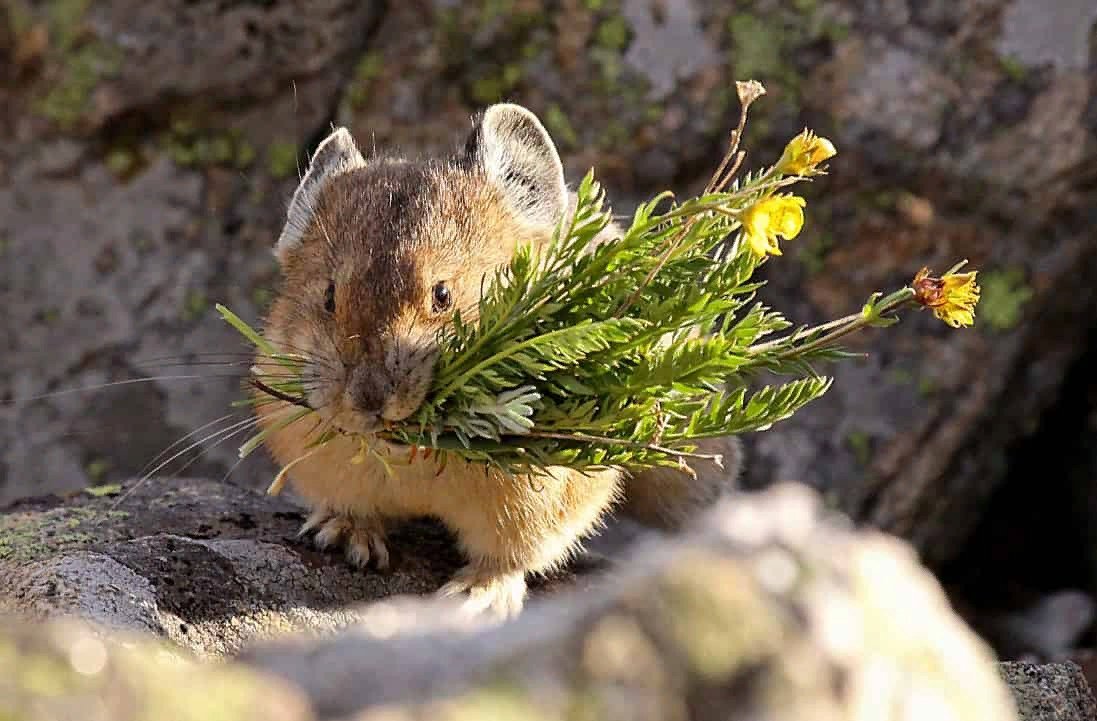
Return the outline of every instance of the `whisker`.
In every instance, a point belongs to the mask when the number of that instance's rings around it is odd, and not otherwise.
[[[280,349],[288,350],[294,353],[300,354],[304,356],[310,356],[314,352],[310,349],[305,349],[295,345],[287,341],[276,341],[268,339],[267,342],[277,350]],[[296,301],[303,307],[307,307],[302,303]]]
[[[240,413],[229,413],[205,424],[195,429],[178,439],[159,453],[142,468],[140,473],[142,475],[151,467],[176,448],[191,438],[211,427],[231,419],[240,417]]]
[[[188,461],[181,467],[175,471],[175,475],[181,475],[196,462],[201,459],[224,442],[236,436],[238,436],[256,427],[258,423],[256,418],[256,422],[239,428],[218,439],[211,445],[207,447],[203,447],[201,451]]]
[[[64,396],[84,392],[89,392],[113,387],[158,381],[179,380],[195,380],[209,378],[209,376],[188,374],[184,375],[158,376],[129,379],[58,391],[32,396],[7,400],[0,399],[0,405],[23,403]]]
[[[333,371],[338,365],[337,361],[326,358],[312,356],[302,351],[291,351],[282,354],[293,356],[292,361],[302,366],[312,365],[326,368]],[[259,355],[256,360],[264,360],[268,362],[277,363],[284,362],[285,359],[279,358],[274,358],[264,355]]]
[[[141,477],[140,483],[155,475],[168,465],[182,456],[220,437],[221,439],[245,429],[253,427],[259,423],[261,419],[254,417],[249,417],[212,433],[194,442],[161,462]]]
[[[268,341],[280,355],[289,356],[300,356],[300,358],[274,358],[255,349],[248,351],[222,351],[216,352],[186,353],[135,359],[135,363],[142,365],[159,362],[176,361],[183,363],[190,363],[192,359],[220,359],[246,361],[265,360],[276,362],[283,362],[287,360],[292,360],[305,364],[316,364],[332,366],[332,360],[312,356],[312,351],[301,348],[287,342],[280,342]]]
[[[254,358],[257,354],[255,350],[234,352],[229,351],[215,352],[186,352],[178,354],[160,356],[136,358],[133,363],[147,363],[165,361],[228,357],[243,359]]]
[[[233,378],[242,379],[253,374],[250,364],[243,363],[233,366],[221,363],[202,363],[198,364],[185,364],[201,367],[219,367],[223,368],[232,367],[240,368],[234,372],[225,371],[218,373],[210,373],[199,376],[200,378],[221,379],[229,379]],[[301,379],[301,374],[289,372],[285,370],[260,373],[259,377],[277,380],[293,381]],[[150,366],[150,368],[170,368],[176,363],[162,366]]]
[[[189,360],[167,361],[149,362],[139,364],[142,369],[151,368],[190,367],[190,366],[201,367],[237,367],[246,368],[255,362],[245,359],[238,360],[225,360],[221,361],[207,360]]]
[[[244,462],[247,458],[239,458],[229,469],[224,475],[221,480],[222,485],[223,484],[227,483],[228,479]]]
[[[234,430],[227,429],[217,433],[227,433],[189,460],[180,468],[175,471],[175,475],[180,475],[203,457],[229,439],[236,437],[256,427],[259,422],[259,418],[252,418]],[[176,458],[172,457],[142,478],[113,504],[112,510],[116,509],[119,504],[162,469],[167,464]],[[200,444],[204,444],[219,434],[215,433],[196,444],[192,444],[191,449]],[[240,458],[229,470],[224,479],[243,462],[244,458]],[[186,449],[180,453],[188,452]]]
[[[241,360],[221,361],[206,360],[198,361],[175,361],[143,364],[143,369],[158,370],[174,368],[207,368],[240,369],[239,372],[204,375],[203,378],[240,378],[252,374],[252,369],[257,367],[256,359]],[[330,367],[316,363],[301,363],[298,370],[284,369],[281,364],[269,363],[265,369],[259,374],[262,378],[277,379],[292,381],[301,379],[306,375],[322,371],[332,371]]]
[[[216,431],[184,448],[162,462],[139,478],[137,482],[117,499],[111,506],[110,510],[114,510],[129,497],[149,480],[174,461],[199,447],[205,446],[209,441],[214,441],[212,445],[202,451],[176,472],[180,474],[198,460],[225,441],[257,426],[261,420],[257,417],[249,417],[226,428]]]
[[[200,366],[213,366],[217,365],[234,366],[246,366],[261,361],[274,362],[270,360],[253,355],[249,356],[227,357],[222,359],[204,358],[189,358],[167,359],[152,361],[147,361],[140,363],[140,367],[187,366],[191,365]]]

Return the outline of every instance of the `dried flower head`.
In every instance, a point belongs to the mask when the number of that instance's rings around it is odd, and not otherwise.
[[[737,94],[743,109],[747,108],[756,100],[766,94],[766,90],[762,84],[754,79],[747,81],[736,81],[736,88]]]
[[[791,239],[796,237],[802,228],[804,220],[803,209],[806,203],[802,197],[790,195],[774,195],[759,201],[744,211],[741,220],[745,237],[753,253],[759,257],[769,255],[782,255],[777,238]]]
[[[925,307],[932,309],[936,317],[955,328],[974,325],[974,309],[979,300],[980,288],[975,281],[977,272],[947,274],[940,278],[932,276],[928,268],[923,268],[916,275],[912,283],[916,302]]]

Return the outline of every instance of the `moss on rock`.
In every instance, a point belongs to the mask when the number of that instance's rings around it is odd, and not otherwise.
[[[65,128],[74,128],[86,112],[93,92],[103,79],[115,73],[121,65],[123,55],[120,49],[106,42],[97,39],[81,43],[78,47],[66,50],[56,78],[50,82],[48,88],[36,105],[41,114]]]
[[[98,521],[107,517],[105,511],[87,507],[55,508],[41,513],[14,513],[0,516],[0,561],[24,563],[51,555],[59,551],[82,547],[91,543],[95,538],[91,531]]]
[[[256,153],[254,146],[239,130],[214,127],[202,127],[192,117],[201,113],[192,109],[173,118],[168,130],[161,135],[160,146],[176,164],[185,167],[203,168],[216,166],[243,169],[251,166],[255,159]]]

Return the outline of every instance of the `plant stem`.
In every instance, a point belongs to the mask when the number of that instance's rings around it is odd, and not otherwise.
[[[519,438],[539,438],[578,441],[623,446],[632,448],[650,450],[665,454],[672,457],[681,458],[689,458],[709,460],[722,465],[722,454],[702,454],[685,452],[650,443],[631,441],[581,433],[564,433],[542,432],[534,431],[523,435]]]
[[[756,345],[750,346],[747,350],[748,355],[755,356],[791,342],[802,336],[817,332],[824,331],[851,323],[862,317],[860,313],[856,313],[807,329],[799,329],[790,335]]]
[[[751,347],[747,350],[748,355],[755,356],[786,344],[793,344],[797,337],[829,330],[829,332],[801,346],[795,346],[777,354],[775,360],[785,360],[826,346],[866,326],[873,325],[880,317],[897,310],[914,300],[913,290],[904,288],[885,299],[883,303],[873,307],[873,312],[867,315],[863,312],[849,315],[837,320],[822,324],[804,331],[798,331],[786,337]]]

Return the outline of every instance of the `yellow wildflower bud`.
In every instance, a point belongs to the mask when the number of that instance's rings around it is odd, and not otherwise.
[[[777,165],[778,172],[788,175],[807,175],[813,172],[819,164],[836,155],[836,149],[829,139],[815,135],[810,129],[805,129],[788,143]]]
[[[977,271],[967,273],[946,275],[942,278],[933,277],[927,267],[923,268],[916,275],[912,284],[916,301],[923,306],[932,309],[936,317],[955,328],[974,325],[974,309],[979,300],[980,288],[975,281]]]
[[[760,258],[767,254],[782,255],[777,240],[778,236],[788,239],[793,239],[799,234],[804,222],[803,209],[806,203],[802,197],[787,195],[768,197],[759,201],[744,211],[741,220],[745,237],[753,253]]]

